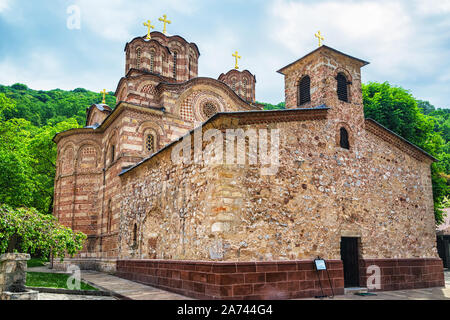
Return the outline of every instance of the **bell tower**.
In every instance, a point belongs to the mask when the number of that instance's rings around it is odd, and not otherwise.
[[[330,108],[341,109],[345,113],[344,109],[362,109],[361,68],[369,63],[338,51],[328,46],[322,45],[317,49],[296,61],[277,71],[285,76],[285,94],[286,108],[310,108],[325,105]]]

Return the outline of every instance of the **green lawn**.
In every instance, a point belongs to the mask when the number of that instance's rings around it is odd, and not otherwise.
[[[27,272],[26,287],[42,287],[49,288],[68,289],[67,285],[67,281],[70,275],[64,274],[52,273]],[[81,290],[99,291],[95,288],[86,283],[81,282]]]
[[[49,261],[46,260],[48,259],[36,258],[31,258],[31,259],[27,261],[27,267],[30,268],[35,267],[39,267],[44,266],[44,263]]]

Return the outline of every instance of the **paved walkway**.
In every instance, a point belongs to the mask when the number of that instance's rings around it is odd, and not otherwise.
[[[127,280],[111,275],[94,271],[83,271],[81,272],[83,280],[105,291],[111,292],[113,296],[120,299],[143,300],[190,300],[190,298],[138,283]],[[433,288],[395,291],[377,292],[375,296],[360,296],[351,294],[338,296],[334,296],[333,300],[446,300],[450,300],[450,269],[445,272],[446,288]],[[42,300],[102,300],[113,299],[113,297],[70,296],[66,295],[40,294]],[[44,272],[65,273],[62,271],[57,271],[49,269],[46,267],[38,267],[36,268],[29,268],[29,272]]]
[[[115,297],[120,299],[135,300],[190,300],[190,298],[142,284],[124,279],[108,274],[95,271],[91,271],[81,270],[81,276],[82,280],[104,291],[109,292]],[[51,300],[91,300],[105,300],[104,297],[95,297],[87,296],[83,299],[80,295],[78,299],[68,295],[46,294],[40,293],[44,298],[46,297]],[[65,273],[67,272],[50,269],[46,267],[36,267],[27,269],[30,272],[58,273]]]
[[[97,296],[75,295],[61,294],[45,293],[39,293],[39,300],[46,300],[44,301],[56,300],[60,301],[67,300],[87,300],[91,301],[98,300],[96,301],[107,300],[117,300],[117,298],[109,296]]]
[[[82,279],[106,291],[109,291],[121,298],[135,300],[189,300],[191,299],[184,296],[169,292],[149,286],[127,280],[111,275],[93,271],[82,271]]]
[[[326,297],[325,300],[450,300],[450,270],[448,269],[444,272],[446,287],[444,288],[431,288],[421,289],[407,290],[391,291],[377,292],[375,296],[360,296],[352,294],[336,296],[331,299]],[[308,300],[315,299],[313,298]]]

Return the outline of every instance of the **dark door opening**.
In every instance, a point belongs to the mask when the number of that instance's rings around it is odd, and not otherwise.
[[[341,240],[341,260],[343,261],[344,275],[344,287],[359,287],[359,267],[358,263],[359,257],[358,242],[358,238],[342,237]]]
[[[448,235],[438,235],[437,238],[437,247],[438,253],[443,262],[444,269],[445,268],[450,268],[450,236]]]

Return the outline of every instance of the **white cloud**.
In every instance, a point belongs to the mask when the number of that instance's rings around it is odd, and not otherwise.
[[[0,13],[8,9],[10,4],[11,0],[0,0]]]
[[[317,47],[317,40],[313,35],[320,29],[325,37],[325,44],[349,54],[371,62],[363,71],[363,81],[389,81],[394,84],[401,85],[415,93],[414,86],[418,79],[438,78],[442,70],[442,63],[448,60],[448,52],[439,49],[443,31],[449,33],[442,21],[436,20],[430,22],[425,20],[430,12],[450,12],[450,0],[415,1],[416,10],[412,10],[410,1],[342,1],[332,0],[308,2],[297,2],[286,0],[274,0],[270,7],[269,12],[272,17],[270,27],[272,40],[291,54],[290,60],[286,64],[308,53]],[[436,6],[432,9],[425,11],[428,5]]]
[[[135,31],[141,30],[140,36],[146,34],[146,29],[142,23],[150,19],[156,30],[162,31],[161,22],[157,21],[163,14],[169,12],[182,13],[187,16],[194,13],[196,9],[198,0],[168,0],[156,2],[154,1],[130,0],[79,0],[75,2],[81,8],[82,28],[87,28],[92,32],[96,33],[107,39],[117,41],[127,41],[136,36]]]
[[[414,2],[416,9],[417,10],[419,14],[432,15],[438,15],[443,14],[450,13],[450,0],[415,0]]]

